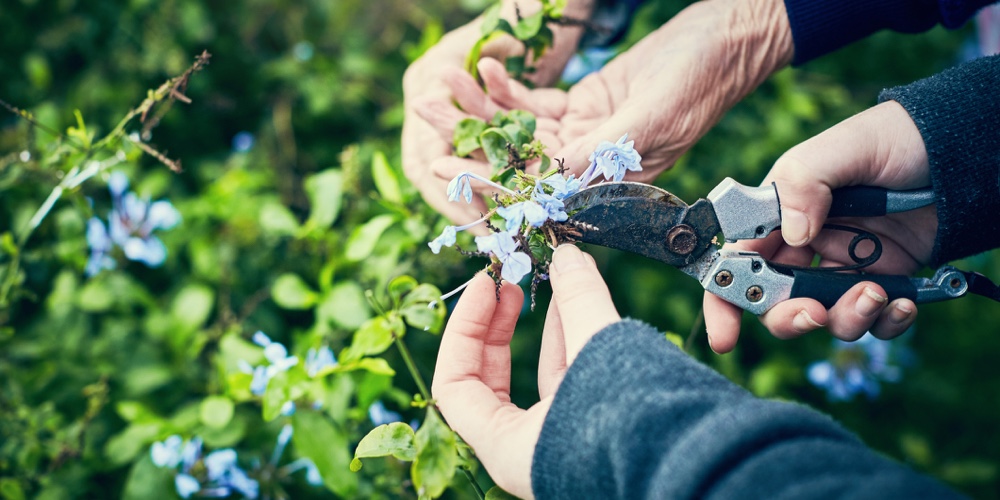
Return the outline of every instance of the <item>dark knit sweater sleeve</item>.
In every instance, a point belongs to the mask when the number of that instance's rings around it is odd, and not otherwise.
[[[939,24],[951,30],[960,27],[982,7],[995,2],[995,0],[784,0],[793,36],[795,51],[792,65],[799,65],[884,29],[907,33],[923,32]]]
[[[543,425],[532,463],[532,487],[537,499],[795,498],[948,498],[958,496],[939,483],[872,452],[828,417],[798,404],[758,399],[677,349],[650,326],[627,319],[603,329],[586,345],[565,375]]]
[[[935,265],[1000,247],[1000,56],[992,56],[970,62],[908,85],[884,90],[880,96],[879,101],[893,100],[899,102],[908,112],[918,128],[927,150],[932,183],[937,203],[938,228],[931,264]]]

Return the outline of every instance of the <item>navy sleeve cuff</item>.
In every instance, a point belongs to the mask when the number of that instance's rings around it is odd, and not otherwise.
[[[938,230],[932,257],[932,266],[1000,247],[1000,163],[1000,136],[997,132],[1000,104],[997,89],[1000,84],[1000,55],[979,59],[945,71],[929,78],[883,91],[879,101],[895,100],[907,110],[921,134],[927,151],[932,182],[937,204]]]

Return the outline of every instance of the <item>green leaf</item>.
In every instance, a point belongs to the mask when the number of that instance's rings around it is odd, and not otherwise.
[[[304,184],[305,190],[310,201],[311,211],[306,223],[307,230],[328,228],[336,219],[342,206],[343,190],[343,181],[341,171],[337,169],[328,169],[306,178]]]
[[[207,320],[214,306],[215,294],[211,288],[200,284],[189,284],[180,290],[173,300],[171,307],[171,313],[177,324],[188,330],[194,330],[202,326]]]
[[[481,33],[482,37],[486,37],[492,34],[497,28],[500,20],[501,8],[501,3],[496,2],[482,13],[483,23],[481,26]]]
[[[514,35],[520,40],[525,41],[535,36],[539,31],[543,24],[543,19],[544,11],[540,9],[539,11],[531,15],[521,18],[514,27]]]
[[[524,110],[516,109],[511,111],[506,115],[510,120],[518,124],[525,129],[528,133],[533,135],[536,130],[536,117],[531,113]]]
[[[379,316],[367,321],[355,332],[350,349],[349,360],[355,360],[365,356],[379,355],[390,347],[397,336],[401,336],[406,332],[402,321],[395,313],[391,317]]]
[[[515,77],[520,77],[525,71],[526,64],[525,63],[525,56],[509,56],[505,59],[504,63],[506,71],[511,75]]]
[[[200,420],[207,426],[213,428],[222,428],[228,425],[232,419],[235,410],[233,401],[224,396],[209,396],[202,401],[200,407]]]
[[[290,393],[287,372],[279,373],[270,379],[262,398],[263,407],[262,412],[263,419],[268,422],[273,420],[280,416],[281,410],[285,403],[289,401]]]
[[[334,493],[343,497],[350,497],[356,491],[358,479],[350,470],[351,456],[349,452],[347,435],[322,415],[311,411],[299,411],[291,418],[294,429],[292,440],[299,454],[312,460],[319,471],[327,488]]]
[[[9,477],[0,478],[0,496],[5,500],[23,500],[26,498],[22,487],[17,479]]]
[[[407,275],[403,275],[395,278],[388,284],[387,288],[392,304],[392,308],[398,308],[404,295],[408,293],[418,286],[418,281],[412,277]]]
[[[380,358],[370,357],[361,359],[356,362],[350,364],[347,368],[363,370],[376,375],[393,376],[395,375],[395,371],[384,358]]]
[[[403,204],[403,197],[398,176],[396,172],[389,163],[384,153],[380,151],[376,151],[373,156],[372,163],[372,175],[376,187],[383,199],[390,202],[399,204]]]
[[[144,500],[152,498],[162,498],[165,492],[173,492],[175,471],[169,469],[156,466],[152,461],[148,453],[134,464],[128,474],[122,495],[123,500]]]
[[[507,145],[513,143],[513,139],[503,130],[497,127],[491,127],[481,132],[480,139],[484,153],[491,165],[498,169],[507,166],[509,159]]]
[[[366,435],[359,443],[355,451],[354,459],[351,463],[351,470],[357,472],[361,467],[361,458],[367,458],[391,456],[403,461],[412,461],[416,456],[416,449],[414,445],[414,431],[408,424],[401,422],[396,422],[378,426]]]
[[[396,222],[396,216],[391,214],[384,214],[375,217],[353,231],[346,244],[345,256],[349,261],[356,262],[370,257],[378,242],[383,233],[393,224]]]
[[[259,223],[262,231],[266,234],[277,236],[294,236],[299,232],[300,228],[299,222],[295,216],[287,207],[276,201],[264,202],[260,209],[259,216]]]
[[[465,64],[465,68],[474,78],[478,78],[478,73],[477,64],[480,59],[482,48],[493,41],[503,37],[505,33],[501,31],[493,31],[492,33],[479,39],[473,46],[466,58]],[[498,23],[498,29],[504,29],[505,26],[509,32],[510,26],[505,20],[500,19]]]
[[[665,332],[666,339],[675,345],[682,350],[684,350],[684,341],[683,337],[678,334],[671,332]]]
[[[160,422],[155,423],[137,424],[130,425],[120,432],[107,440],[104,447],[104,453],[110,464],[116,466],[128,463],[145,450],[148,443],[156,439],[160,433],[162,426]]]
[[[275,302],[280,306],[286,309],[297,310],[304,310],[313,307],[318,301],[319,295],[308,286],[297,274],[287,273],[279,276],[275,281],[272,287],[272,296]]]
[[[507,492],[498,486],[494,486],[487,491],[485,496],[485,500],[517,500],[519,498]]]
[[[81,309],[88,312],[101,312],[106,311],[114,305],[115,297],[107,285],[106,279],[97,278],[89,281],[78,291],[78,304]]]
[[[447,312],[445,305],[440,299],[441,295],[440,291],[432,285],[422,284],[405,296],[400,311],[406,323],[415,328],[434,333],[439,333],[442,329]]]
[[[453,145],[455,149],[455,155],[462,157],[466,156],[481,148],[480,139],[480,134],[489,127],[486,122],[477,118],[465,118],[456,125],[453,135]]]
[[[320,320],[328,322],[345,329],[353,330],[358,328],[372,316],[363,291],[359,285],[353,282],[342,282],[333,286],[323,299],[317,310],[318,315]]]
[[[435,498],[441,495],[450,483],[459,460],[457,451],[455,434],[440,418],[434,408],[428,408],[425,419],[415,436],[415,443],[417,450],[417,454],[411,466],[411,476],[419,495]]]

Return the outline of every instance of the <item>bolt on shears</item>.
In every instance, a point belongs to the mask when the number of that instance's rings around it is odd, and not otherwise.
[[[720,248],[716,242],[720,234],[729,242],[763,238],[780,227],[781,207],[775,185],[748,188],[727,177],[704,198],[690,205],[663,189],[635,182],[610,182],[589,187],[565,199],[565,208],[581,242],[627,251],[669,264],[698,280],[704,289],[741,308],[758,315],[763,314],[778,303],[793,298],[813,298],[829,309],[854,285],[863,281],[875,282],[884,288],[890,300],[908,298],[919,304],[953,299],[972,293],[1000,301],[1000,288],[983,275],[943,265],[929,278],[873,274],[857,272],[877,261],[881,253],[881,243],[873,233],[831,223],[823,227],[856,233],[847,250],[856,264],[842,267],[795,267],[769,261],[757,253]],[[935,202],[931,189],[898,191],[866,186],[855,186],[834,190],[829,217],[872,217],[912,210]],[[865,257],[857,257],[858,244],[865,241],[875,248]]]

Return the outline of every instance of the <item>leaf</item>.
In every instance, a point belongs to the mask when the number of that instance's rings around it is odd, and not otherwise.
[[[395,278],[388,284],[387,289],[392,303],[392,307],[395,308],[399,307],[401,298],[419,285],[416,279],[407,275],[403,275]]]
[[[321,414],[310,411],[299,411],[291,418],[294,430],[292,439],[297,452],[313,461],[320,473],[327,488],[334,493],[343,497],[350,497],[357,489],[358,477],[351,473],[349,467],[351,461],[346,434]]]
[[[400,311],[406,323],[415,328],[434,333],[439,333],[442,329],[447,312],[445,305],[440,299],[441,295],[440,291],[432,285],[424,284],[418,286],[405,297]]]
[[[200,420],[207,426],[213,428],[223,428],[227,426],[232,419],[235,410],[233,401],[224,396],[209,396],[202,401],[200,405]]]
[[[350,261],[356,262],[369,257],[376,246],[380,237],[390,226],[396,222],[396,216],[391,214],[384,214],[375,217],[353,231],[346,244],[345,257]]]
[[[171,307],[171,313],[177,324],[188,330],[194,330],[202,326],[207,320],[214,306],[215,294],[211,288],[200,284],[189,284],[180,290],[173,300]]]
[[[114,295],[107,285],[106,280],[98,278],[89,281],[78,291],[78,305],[83,311],[92,312],[101,312],[106,311],[114,305],[115,299]]]
[[[280,416],[281,410],[284,405],[289,399],[289,381],[287,375],[287,371],[283,373],[279,373],[270,379],[262,398],[262,416],[265,421],[270,422]]]
[[[517,78],[525,72],[525,56],[508,56],[504,62],[505,68],[507,72]]]
[[[507,145],[513,143],[512,138],[504,131],[500,128],[496,127],[491,127],[480,133],[480,141],[482,145],[484,153],[491,165],[497,168],[501,168],[507,166],[509,158]]]
[[[0,496],[5,500],[23,500],[26,498],[22,487],[17,479],[9,477],[0,478]]]
[[[376,151],[373,156],[372,163],[372,175],[376,187],[383,199],[390,202],[399,204],[403,204],[403,197],[399,182],[398,175],[389,163],[384,153],[380,151]]]
[[[350,355],[348,359],[355,360],[365,356],[379,355],[390,347],[397,336],[402,336],[405,332],[405,328],[401,319],[396,314],[390,317],[380,316],[371,319],[366,322],[355,332],[350,349]]]
[[[530,112],[518,109],[513,109],[506,115],[510,120],[518,124],[522,127],[529,133],[533,135],[536,129],[536,117]]]
[[[272,200],[263,204],[260,209],[259,216],[259,223],[263,232],[270,235],[277,236],[293,236],[299,232],[300,228],[298,220],[287,207],[276,201]]]
[[[521,18],[514,27],[514,35],[520,40],[524,41],[528,40],[536,35],[542,27],[544,11],[540,9],[539,11],[531,15]]]
[[[498,486],[494,486],[486,492],[485,496],[485,500],[517,500],[519,498],[507,492]]]
[[[486,37],[492,34],[497,28],[500,20],[501,8],[501,4],[498,1],[484,11],[482,15],[483,21],[481,28],[481,33],[482,37]]]
[[[318,294],[309,287],[298,275],[291,273],[286,273],[281,275],[277,278],[272,286],[272,296],[275,302],[280,306],[286,309],[297,310],[304,310],[313,307],[318,301]]]
[[[411,476],[419,495],[435,498],[441,495],[450,483],[458,463],[458,458],[455,434],[440,418],[434,408],[428,408],[425,420],[415,435],[415,442],[417,453],[411,467]]]
[[[341,171],[337,169],[328,169],[306,178],[304,184],[305,190],[310,201],[311,211],[306,223],[307,230],[324,229],[328,227],[336,220],[342,204],[343,192],[343,183]]]
[[[414,431],[408,424],[401,422],[396,422],[378,426],[367,434],[358,444],[351,465],[351,470],[355,472],[361,469],[361,458],[367,458],[391,456],[403,461],[412,461],[416,456],[416,449],[414,445]]]
[[[488,44],[493,41],[503,37],[506,34],[502,31],[493,31],[492,33],[479,39],[473,46],[466,58],[465,65],[465,69],[474,78],[478,78],[478,71],[477,64],[480,59],[482,49]],[[510,30],[509,24],[505,20],[501,19],[498,23],[498,29],[503,29]]]
[[[154,465],[148,453],[133,465],[126,480],[122,496],[123,500],[143,500],[153,498],[162,498],[165,492],[174,492],[174,478],[175,472],[167,468],[161,468]]]
[[[480,140],[480,134],[489,127],[486,122],[477,118],[465,118],[456,125],[453,135],[453,145],[455,149],[455,155],[462,157],[467,156],[481,147]]]
[[[323,299],[317,310],[318,315],[320,320],[328,322],[345,329],[353,330],[358,328],[372,316],[363,291],[359,285],[353,282],[343,282],[333,286]]]
[[[156,439],[162,428],[162,423],[134,424],[130,425],[107,440],[104,447],[104,454],[110,464],[116,466],[128,463],[145,450],[148,443]]]

